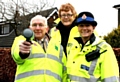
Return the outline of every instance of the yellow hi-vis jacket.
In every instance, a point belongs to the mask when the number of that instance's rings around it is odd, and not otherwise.
[[[43,49],[36,41],[32,41],[31,51],[29,57],[25,59],[21,59],[21,57],[19,55],[19,45],[22,41],[26,40],[23,36],[20,36],[16,37],[12,46],[11,53],[13,58],[17,65],[16,73],[15,78],[15,82],[67,82],[66,79],[66,71],[65,67],[66,63],[66,58],[64,52],[63,54],[63,49],[59,42],[57,42],[51,39],[48,45],[46,52]]]
[[[68,82],[119,82],[119,71],[117,61],[114,53],[110,45],[108,44],[103,40],[98,37],[95,37],[93,43],[91,43],[90,39],[82,48],[82,44],[75,39],[74,39],[70,41],[69,42],[67,47],[69,47],[67,61],[67,66],[66,64],[68,76]],[[97,58],[93,60],[89,61],[85,60],[87,59],[85,58],[89,56],[85,56],[90,52],[92,52],[96,50],[96,48],[99,48],[100,50],[100,56]],[[95,53],[91,58],[94,56],[95,58]],[[79,40],[81,39],[79,38],[78,38]],[[96,55],[98,55],[97,53]]]

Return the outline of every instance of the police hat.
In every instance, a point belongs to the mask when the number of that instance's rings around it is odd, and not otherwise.
[[[97,23],[94,19],[94,17],[92,13],[88,12],[83,12],[79,13],[79,14],[76,20],[76,25],[81,24],[90,24],[94,26],[97,26]]]

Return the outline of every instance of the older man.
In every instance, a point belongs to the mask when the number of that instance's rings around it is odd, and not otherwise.
[[[51,39],[50,42],[49,41],[47,38],[49,38],[46,36],[47,30],[47,19],[39,14],[31,19],[29,28],[34,32],[34,39],[30,41],[32,42],[26,41],[25,37],[21,35],[15,38],[14,43],[13,43],[11,53],[13,58],[17,65],[17,68],[15,78],[15,82],[66,82],[66,70],[64,69],[66,62],[66,58],[64,52],[63,54],[63,49],[61,45],[57,42]],[[49,43],[47,46],[48,41]],[[46,46],[44,45],[45,43],[46,45]],[[47,47],[47,49],[44,48]]]

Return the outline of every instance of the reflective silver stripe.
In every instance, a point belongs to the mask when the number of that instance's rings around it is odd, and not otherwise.
[[[36,70],[32,71],[19,74],[16,76],[15,80],[17,80],[31,76],[36,75],[44,74],[44,70]]]
[[[97,43],[97,47],[99,47],[99,48],[104,44],[107,42],[102,42],[98,44]]]
[[[15,80],[17,80],[28,77],[36,75],[41,75],[42,74],[43,75],[44,74],[52,76],[57,79],[61,82],[62,79],[58,74],[54,73],[49,70],[43,71],[45,70],[35,70],[33,71],[22,73],[16,76]]]
[[[64,66],[64,68],[62,69],[66,70],[68,69]]]
[[[106,78],[103,80],[101,81],[104,82],[119,82],[119,77],[114,76],[112,77]]]
[[[61,45],[60,48],[59,59],[57,56],[49,54],[47,54],[47,58],[53,59],[54,60],[62,64],[63,65],[62,61],[63,53],[63,47]]]
[[[37,53],[33,54],[29,54],[31,55],[27,58],[29,59],[36,58],[44,58],[45,56],[45,54],[41,53]]]
[[[84,82],[98,82],[99,78],[86,78],[73,75],[68,74],[68,78],[70,78],[70,82],[71,81]]]
[[[63,55],[63,47],[64,46],[60,45],[60,52],[59,57],[61,62],[62,62],[63,70],[63,72],[67,70],[66,69],[63,62],[62,61]]]
[[[91,75],[91,79],[93,77],[93,73],[96,66],[97,62],[98,59],[96,59],[92,61],[90,67],[89,71],[87,72]],[[97,47],[97,48],[101,49],[99,48],[106,42],[102,42],[96,45]]]
[[[61,44],[60,46],[60,50],[59,57],[61,62],[62,62],[63,54],[63,48]]]
[[[46,74],[52,76],[57,79],[61,82],[62,80],[62,79],[59,75],[55,73],[50,71],[51,70],[46,70]]]
[[[95,67],[97,63],[97,60],[99,59],[96,59],[92,61],[88,72],[92,77],[93,75],[93,74]]]
[[[53,59],[54,60],[62,64],[61,60],[56,56],[49,54],[47,54],[47,58]]]

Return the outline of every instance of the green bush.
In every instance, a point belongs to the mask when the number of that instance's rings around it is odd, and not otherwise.
[[[120,25],[119,27],[114,29],[109,33],[105,36],[103,38],[105,41],[106,39],[106,43],[107,42],[114,48],[120,48]]]

